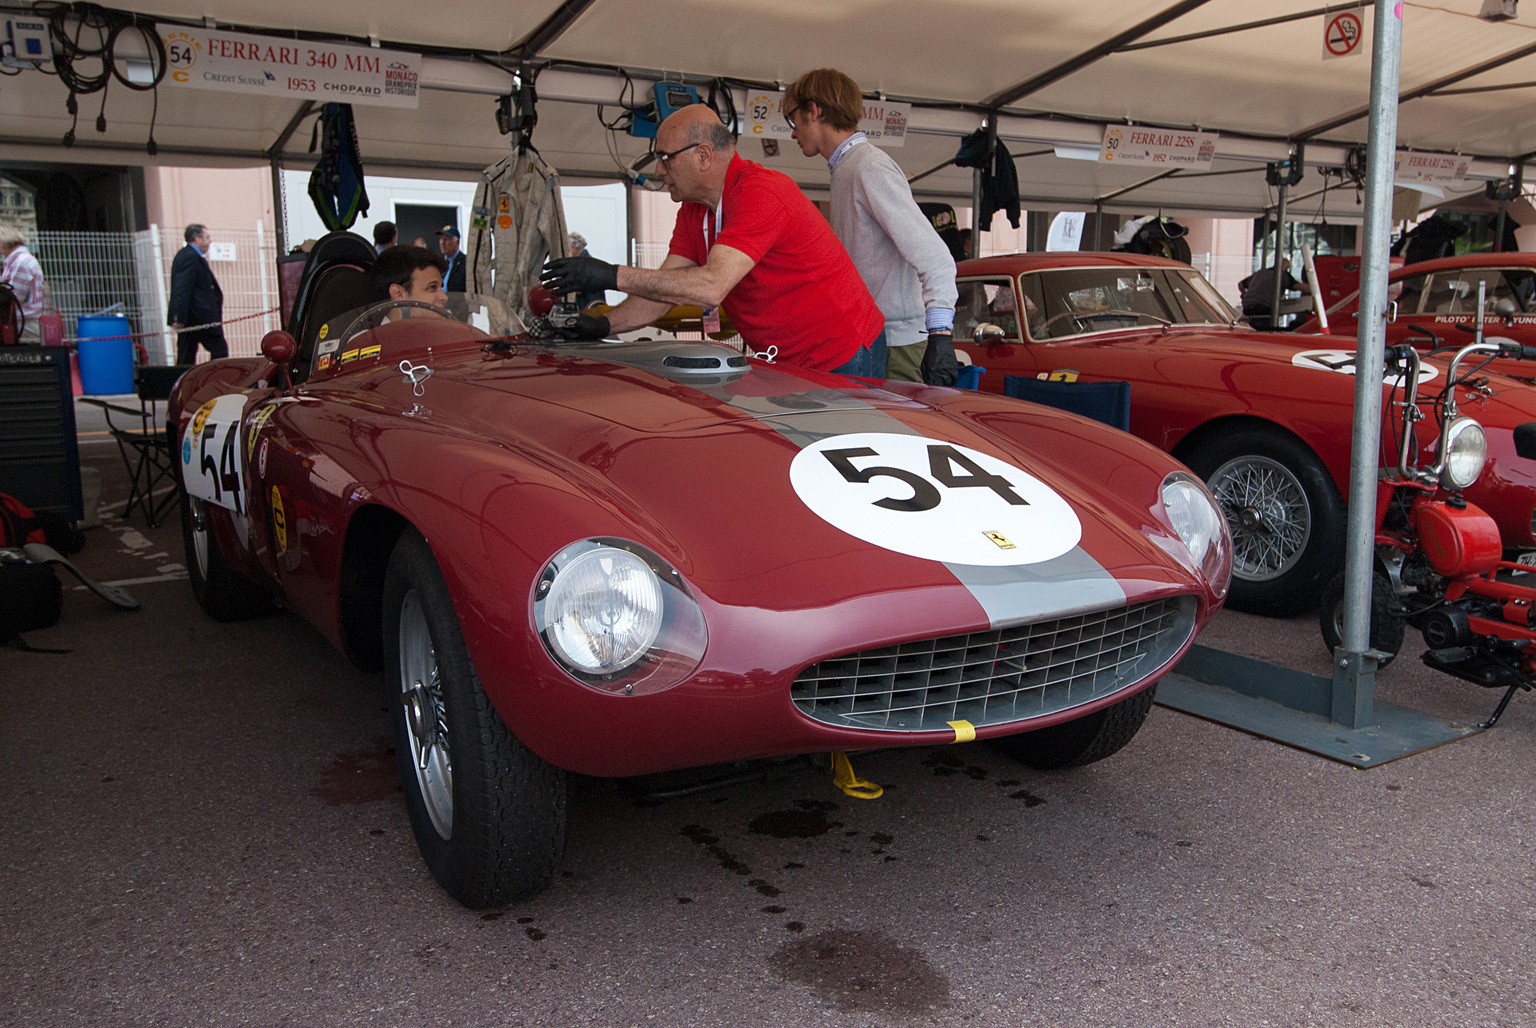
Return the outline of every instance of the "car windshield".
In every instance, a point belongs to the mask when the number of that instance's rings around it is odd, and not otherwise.
[[[1069,268],[1027,273],[1019,277],[1032,339],[1052,339],[1127,328],[1166,325],[1209,325],[1227,327],[1239,322],[1239,315],[1199,273],[1190,269],[1112,266],[1095,268]]]
[[[354,309],[329,320],[324,335],[343,342],[360,333],[388,323],[412,319],[448,318],[468,325],[494,338],[524,334],[526,330],[519,318],[496,297],[467,293],[449,293],[441,306],[421,301],[403,299],[385,301]]]

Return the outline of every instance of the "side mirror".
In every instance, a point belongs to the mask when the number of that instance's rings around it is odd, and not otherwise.
[[[297,352],[297,343],[293,336],[286,331],[278,329],[267,333],[262,339],[261,350],[263,357],[280,367],[285,387],[292,390],[293,383],[290,365]]]
[[[1512,323],[1513,317],[1520,312],[1515,302],[1510,297],[1501,297],[1494,302],[1494,313],[1508,324]]]
[[[1003,338],[1006,334],[1002,328],[995,324],[983,322],[977,325],[972,332],[972,341],[977,344],[987,344],[995,342]]]
[[[549,314],[558,298],[545,286],[535,286],[530,290],[528,299],[530,311],[536,316],[544,316]]]
[[[297,351],[297,342],[291,334],[283,330],[273,330],[265,335],[261,342],[261,353],[267,360],[280,365],[287,365],[293,358]]]

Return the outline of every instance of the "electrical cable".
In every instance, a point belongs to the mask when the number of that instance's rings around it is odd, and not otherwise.
[[[134,92],[153,92],[152,116],[146,148],[151,156],[158,152],[153,133],[158,116],[158,87],[167,71],[167,56],[162,42],[152,23],[143,21],[137,13],[110,10],[93,3],[39,3],[38,10],[48,21],[53,49],[53,71],[69,91],[66,108],[73,120],[63,139],[63,145],[72,147],[76,138],[79,110],[78,97],[98,92],[103,94],[96,122],[96,131],[104,133],[107,127],[105,109],[110,84],[114,79]],[[138,33],[152,68],[148,82],[137,82],[118,67],[117,47],[124,33],[130,31]],[[100,70],[81,65],[100,61]],[[89,32],[96,32],[94,44],[87,38]]]

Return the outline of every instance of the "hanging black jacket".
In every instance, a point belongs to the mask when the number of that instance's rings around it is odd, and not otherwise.
[[[1003,210],[1014,229],[1020,226],[1020,199],[1017,172],[1011,154],[1000,140],[996,141],[990,169],[986,165],[987,132],[981,128],[963,139],[953,163],[962,167],[977,167],[982,169],[982,206],[977,215],[977,222],[982,230],[990,229],[993,212]]]

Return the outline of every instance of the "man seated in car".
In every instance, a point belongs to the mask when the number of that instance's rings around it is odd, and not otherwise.
[[[422,247],[399,245],[387,248],[379,254],[370,272],[373,285],[379,300],[413,300],[441,307],[447,304],[447,296],[443,284],[448,264],[441,256]],[[411,309],[401,309],[391,313],[391,320],[397,320]],[[416,309],[410,313],[417,315],[431,313]]]

